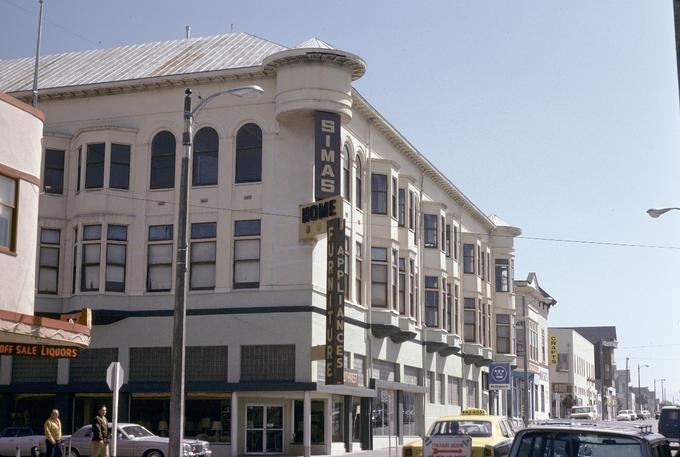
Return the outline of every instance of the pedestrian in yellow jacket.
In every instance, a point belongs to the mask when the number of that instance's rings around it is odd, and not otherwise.
[[[46,457],[61,457],[62,454],[60,441],[61,437],[61,423],[59,419],[59,412],[56,408],[51,411],[50,417],[44,422],[44,432],[46,439]]]

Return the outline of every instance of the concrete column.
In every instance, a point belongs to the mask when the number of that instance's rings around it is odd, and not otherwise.
[[[352,396],[346,394],[343,398],[343,403],[344,427],[343,431],[345,448],[346,452],[352,452],[352,447],[353,439],[352,435],[353,431]]]
[[[231,396],[231,429],[230,433],[231,441],[231,457],[238,457],[238,438],[239,434],[238,413],[239,407],[238,396],[238,392],[233,392]]]
[[[311,400],[309,391],[305,391],[303,401],[303,457],[311,457]]]

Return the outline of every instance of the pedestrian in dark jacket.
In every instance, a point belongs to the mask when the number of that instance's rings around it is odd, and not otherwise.
[[[108,421],[106,417],[107,410],[106,406],[101,405],[98,410],[97,414],[92,423],[92,437],[90,453],[90,457],[109,457],[108,444],[109,438]]]

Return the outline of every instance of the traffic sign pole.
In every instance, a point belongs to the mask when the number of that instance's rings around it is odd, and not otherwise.
[[[117,439],[118,409],[119,391],[123,381],[124,373],[120,363],[118,362],[112,362],[107,369],[107,384],[113,393],[112,408],[112,433],[110,438],[111,440],[111,457],[117,457]]]

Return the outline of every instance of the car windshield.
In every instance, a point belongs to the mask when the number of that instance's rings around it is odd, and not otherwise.
[[[622,436],[592,433],[566,433],[534,432],[524,434],[519,443],[517,457],[634,457],[643,456],[641,444],[637,439]]]
[[[126,434],[132,437],[138,438],[145,437],[154,436],[152,433],[143,427],[138,425],[130,425],[121,428]]]
[[[490,421],[476,420],[453,420],[449,421],[440,421],[435,423],[431,432],[430,435],[448,435],[460,433],[463,433],[473,437],[488,437],[492,436],[492,425]]]
[[[589,407],[576,407],[572,408],[572,413],[589,413],[593,410]]]
[[[680,410],[663,410],[661,414],[664,421],[676,421],[680,420]]]

